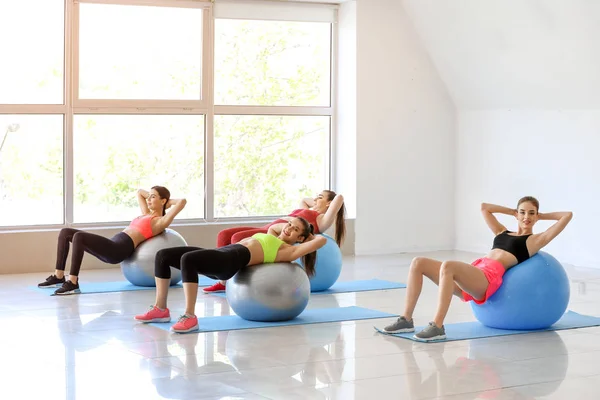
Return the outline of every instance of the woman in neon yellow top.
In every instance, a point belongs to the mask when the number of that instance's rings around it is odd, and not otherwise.
[[[155,275],[157,292],[155,305],[145,314],[137,315],[135,319],[141,322],[170,322],[170,313],[166,303],[171,274],[170,267],[181,269],[187,311],[171,329],[175,332],[183,333],[198,330],[198,322],[195,311],[198,289],[198,275],[201,274],[214,279],[230,279],[242,268],[263,263],[290,262],[302,257],[306,272],[310,276],[314,275],[314,268],[316,257],[316,250],[324,246],[327,240],[324,236],[313,236],[313,227],[304,218],[294,217],[287,222],[271,226],[267,234],[258,233],[237,243],[215,249],[205,249],[188,246],[169,248],[161,250],[157,253],[155,261]]]

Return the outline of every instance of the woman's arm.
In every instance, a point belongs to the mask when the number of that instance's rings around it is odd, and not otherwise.
[[[556,222],[545,231],[539,234],[532,235],[530,243],[536,247],[532,249],[535,253],[545,246],[564,230],[564,229],[571,220],[573,216],[573,212],[554,212],[550,213],[538,213],[538,220],[556,220]]]
[[[279,223],[270,226],[267,233],[275,236],[279,236],[285,225],[287,225],[287,223]]]
[[[157,229],[162,230],[166,229],[173,221],[176,216],[182,211],[185,206],[187,202],[185,198],[181,199],[170,199],[166,204],[166,208],[171,208],[168,212],[157,221],[156,226]],[[174,202],[170,204],[170,202]]]
[[[517,210],[498,205],[486,203],[481,203],[481,210],[484,220],[495,236],[507,230],[507,228],[497,220],[497,218],[492,214],[496,213],[500,213],[516,217]]]
[[[302,199],[299,206],[304,209],[308,209],[314,206],[315,202],[313,198],[311,198],[307,197],[307,198]]]
[[[325,214],[319,215],[316,220],[318,225],[319,232],[323,232],[330,228],[332,224],[336,221],[337,214],[340,209],[344,203],[344,199],[341,194],[337,194],[331,202]]]
[[[277,256],[278,261],[283,262],[293,262],[293,261],[317,250],[322,247],[327,243],[327,239],[323,236],[317,236],[311,235],[307,240],[300,244],[292,246],[282,247],[279,249]]]
[[[138,189],[137,194],[137,198],[140,209],[143,215],[149,214],[151,212],[148,208],[147,203],[146,201],[149,196],[149,192],[143,189]]]

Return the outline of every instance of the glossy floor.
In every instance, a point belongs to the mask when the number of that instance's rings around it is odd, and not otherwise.
[[[432,344],[425,344],[384,336],[374,332],[373,325],[383,326],[392,320],[385,319],[200,334],[179,335],[133,322],[132,315],[146,310],[154,299],[154,291],[145,291],[53,297],[25,288],[45,278],[47,274],[0,276],[0,336],[2,351],[0,359],[1,395],[2,399],[273,399],[498,399],[595,399],[600,382],[600,328],[592,328]],[[412,254],[346,258],[342,280],[378,278],[405,282]],[[404,302],[405,289],[312,296],[309,308],[319,308],[355,305],[395,313],[400,312]],[[572,282],[570,310],[600,316],[600,270],[567,268]],[[227,315],[231,312],[224,298],[200,294],[197,308],[199,316]],[[436,286],[427,282],[415,315],[417,324],[425,324],[431,319],[436,299]],[[474,320],[469,306],[455,299],[446,323]],[[82,279],[89,281],[112,281],[120,279],[120,269],[82,272]],[[170,294],[169,305],[174,317],[182,313],[183,295],[179,288]],[[471,260],[478,255],[453,252],[436,252],[427,255],[440,259]]]

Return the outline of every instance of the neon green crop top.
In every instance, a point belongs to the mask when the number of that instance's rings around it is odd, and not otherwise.
[[[260,233],[256,233],[251,237],[259,241],[263,250],[264,256],[264,263],[272,263],[275,261],[278,250],[284,242],[276,236],[269,234]]]

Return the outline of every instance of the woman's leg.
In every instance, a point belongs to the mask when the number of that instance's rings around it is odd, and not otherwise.
[[[214,279],[222,279],[227,280],[234,276],[239,270],[247,265],[250,260],[250,253],[248,249],[241,245],[231,245],[226,247],[217,249],[204,249],[190,252],[185,254],[182,258],[181,262],[182,280],[184,284],[184,290],[186,287],[186,283],[198,285],[198,275],[201,274]],[[197,295],[197,289],[190,289],[185,290],[187,308],[186,313],[193,316]],[[187,297],[188,292],[191,297]]]
[[[411,263],[408,278],[405,308],[403,315],[409,322],[411,319],[423,286],[423,276],[425,276],[438,286],[440,282],[440,273],[442,266],[444,263],[440,261],[422,257],[415,257]],[[460,296],[462,292],[459,286],[455,284],[452,288],[452,292],[456,295]]]
[[[405,299],[405,307],[402,316],[393,323],[383,328],[386,332],[393,333],[414,332],[414,324],[412,320],[414,311],[418,300],[420,296],[423,284],[423,276],[427,277],[434,283],[438,285],[440,281],[440,270],[443,262],[433,259],[422,257],[416,257],[411,261],[407,283],[407,289]],[[460,288],[456,285],[453,292],[457,295],[461,294]]]
[[[118,263],[126,259],[134,250],[133,241],[124,233],[117,235],[110,239],[102,236],[82,231],[77,231],[72,238],[73,248],[71,262],[71,267],[69,273],[69,278],[73,283],[77,283],[79,273],[85,251],[104,262],[112,264]]]
[[[230,244],[234,244],[257,233],[268,233],[268,227],[273,223],[271,223],[259,228],[253,227],[239,227],[227,229],[220,232],[217,239],[217,245],[219,248]],[[206,293],[216,293],[225,291],[226,280],[221,280],[213,285],[202,289]]]
[[[155,306],[161,309],[167,309],[167,304],[168,290],[170,286],[171,271],[171,267],[181,270],[181,263],[184,255],[193,251],[203,250],[199,247],[185,246],[179,246],[170,248],[162,249],[157,252],[155,259],[155,266],[156,296]]]
[[[473,265],[457,261],[447,261],[442,264],[440,269],[439,288],[438,306],[436,314],[433,321],[438,327],[442,326],[450,305],[453,293],[461,298],[463,290],[477,299],[482,299],[485,295],[489,283],[483,271]]]
[[[198,274],[202,274],[209,277],[219,279],[229,279],[242,268],[247,265],[251,257],[250,251],[245,247],[241,245],[232,245],[217,249],[203,250],[194,251],[187,253],[182,257],[181,264],[182,277],[185,297],[186,297],[186,309],[185,314],[181,316],[178,322],[171,327],[171,330],[178,333],[184,333],[198,330],[198,320],[195,314],[195,306],[197,298],[198,286]]]
[[[133,318],[137,321],[146,323],[155,322],[170,322],[170,312],[167,306],[168,291],[170,286],[171,271],[171,267],[181,269],[181,260],[184,254],[194,251],[200,250],[202,248],[187,246],[167,248],[159,250],[155,257],[155,268],[156,298],[155,305],[151,307],[146,313],[137,315]]]
[[[70,244],[72,241],[75,234],[82,231],[71,228],[62,228],[59,234],[57,248],[57,255],[55,271],[55,276],[61,280],[64,276],[64,272],[66,267],[66,263],[69,251]]]
[[[258,228],[250,228],[236,233],[232,236],[231,241],[232,244],[238,243],[242,240],[250,237],[257,233],[265,233],[265,235],[268,231],[268,227],[262,227]]]
[[[251,228],[237,233],[233,235],[231,240],[233,245],[234,244],[238,243],[242,240],[250,237],[257,233],[268,233],[268,226],[264,227],[256,228]]]
[[[237,233],[242,231],[254,229],[254,227],[247,227],[241,226],[243,227],[236,227],[225,229],[219,232],[217,238],[217,248],[223,247],[227,245],[232,244],[232,236]]]

